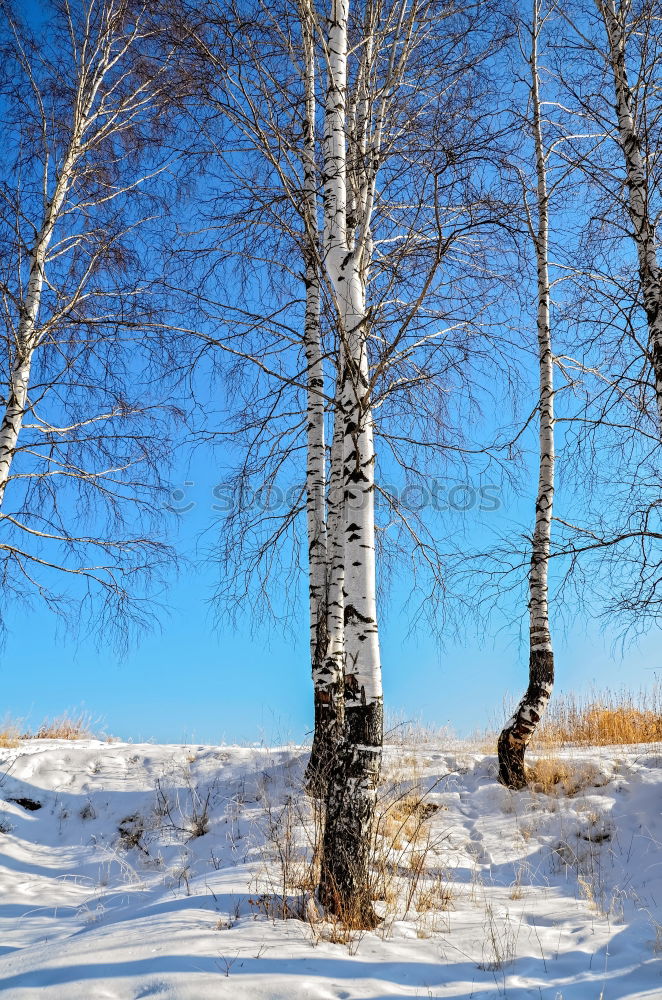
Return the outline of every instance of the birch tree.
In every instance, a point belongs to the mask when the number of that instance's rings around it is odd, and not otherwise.
[[[662,131],[662,109],[657,82],[661,68],[659,23],[653,6],[645,3],[599,3],[594,0],[560,8],[553,48],[558,116],[564,136],[556,151],[578,183],[571,202],[577,243],[566,261],[568,289],[565,323],[572,333],[560,359],[564,378],[573,388],[574,404],[561,415],[566,453],[564,467],[576,486],[572,507],[558,523],[554,557],[568,558],[562,584],[575,606],[595,597],[609,626],[637,633],[660,614],[655,584],[660,569],[655,538],[661,488],[659,468],[659,384],[655,361],[659,331],[659,253],[656,227],[660,211]]]
[[[344,659],[344,734],[332,761],[328,783],[319,895],[327,909],[364,927],[376,921],[369,894],[371,836],[383,736],[383,703],[377,610],[375,552],[376,434],[389,438],[383,410],[377,424],[374,407],[424,381],[425,353],[448,350],[447,331],[414,334],[421,310],[442,299],[441,271],[463,256],[464,241],[480,247],[489,227],[477,187],[458,210],[450,200],[466,165],[455,167],[476,137],[468,122],[480,103],[469,79],[484,55],[478,28],[483,11],[471,26],[472,10],[462,12],[467,21],[454,22],[455,11],[406,0],[386,6],[334,0],[324,23],[318,14],[326,74],[322,168],[324,213],[323,262],[337,312],[340,343],[335,418],[342,436]],[[431,152],[445,120],[450,135],[451,123],[461,129],[457,105],[465,86],[473,102],[455,153]],[[410,166],[418,142],[432,169],[427,176]],[[419,283],[414,295],[405,293],[410,271]],[[472,25],[478,30],[474,48],[465,45]],[[454,308],[461,299],[463,281],[456,280]],[[411,360],[416,374],[397,378]],[[392,300],[400,322],[387,319]],[[449,21],[437,36],[441,19]],[[431,378],[427,389],[440,385]]]
[[[651,124],[648,116],[653,114],[653,107],[646,101],[640,101],[638,117],[635,95],[629,83],[628,62],[628,41],[637,35],[642,36],[642,85],[650,92],[654,86],[652,77],[662,69],[662,63],[658,54],[659,41],[658,30],[659,18],[648,3],[638,9],[628,0],[596,0],[596,6],[603,23],[607,42],[606,56],[611,71],[617,120],[616,135],[623,159],[627,189],[627,208],[632,228],[632,237],[636,249],[642,302],[648,326],[648,356],[653,373],[660,434],[662,434],[662,289],[656,232],[657,219],[654,213],[648,157],[653,152],[646,136],[641,131]]]
[[[555,449],[554,438],[554,358],[552,346],[550,316],[548,159],[550,154],[544,141],[539,63],[539,40],[545,21],[539,0],[533,0],[528,61],[530,75],[529,102],[535,159],[536,184],[533,207],[529,206],[527,187],[523,183],[523,197],[528,231],[535,254],[537,281],[537,333],[539,376],[538,426],[539,430],[538,481],[528,583],[529,599],[529,681],[527,689],[514,714],[501,733],[498,742],[499,778],[507,786],[515,789],[525,787],[524,753],[551,696],[554,679],[554,659],[549,618],[548,585],[554,490]]]
[[[211,213],[214,228],[237,237],[232,244],[233,258],[246,283],[265,281],[273,302],[281,300],[276,314],[298,310],[298,296],[304,298],[299,330],[275,320],[273,308],[266,302],[263,318],[253,311],[249,325],[242,322],[218,346],[243,370],[236,383],[247,380],[257,388],[259,400],[264,392],[291,402],[291,394],[305,389],[307,563],[310,643],[315,719],[313,744],[308,771],[309,789],[320,791],[328,757],[337,738],[342,719],[342,687],[338,682],[338,671],[327,666],[328,616],[339,621],[338,604],[340,563],[336,559],[336,598],[328,602],[329,589],[333,589],[328,553],[327,507],[332,511],[338,488],[328,484],[326,433],[328,359],[323,345],[321,303],[323,296],[318,215],[319,189],[315,20],[307,2],[284,4],[277,12],[257,0],[250,18],[234,5],[195,4],[181,20],[178,31],[187,36],[198,61],[204,114],[219,115],[229,133],[229,154],[213,132],[218,120],[202,131],[210,140],[209,176],[225,172],[233,179],[224,205],[216,201]],[[261,461],[253,462],[261,446],[253,394],[252,405],[245,412],[242,404],[233,419],[242,432],[258,431],[247,445],[246,459],[233,480],[239,496],[248,477],[263,475],[262,489],[268,488],[270,474]],[[281,471],[291,446],[284,431],[270,457]],[[224,535],[234,522],[245,538],[247,512],[238,511],[224,524]],[[282,363],[300,345],[304,361],[294,360],[295,370]],[[270,436],[279,419],[273,409],[263,425]],[[268,275],[262,273],[263,261],[271,256],[275,265]],[[278,530],[281,547],[284,539],[280,529],[292,523],[287,511]],[[259,328],[262,347],[250,338]],[[265,366],[266,354],[275,360],[272,367]],[[260,233],[259,251],[255,250],[255,233]],[[204,324],[200,309],[195,316]],[[269,236],[264,224],[270,218]],[[337,649],[329,662],[338,660]]]
[[[336,297],[342,342],[341,371],[336,413],[342,421],[344,579],[345,732],[329,777],[320,892],[324,904],[341,915],[349,904],[356,909],[360,922],[371,922],[371,907],[367,884],[369,852],[383,736],[383,702],[376,601],[374,495],[375,458],[372,405],[369,394],[368,325],[365,296],[366,275],[370,263],[372,210],[379,163],[384,106],[378,111],[373,135],[368,134],[366,116],[368,93],[359,93],[355,99],[356,116],[363,119],[358,143],[369,156],[353,190],[348,190],[348,88],[347,65],[349,18],[349,0],[332,0],[326,40],[327,62],[327,92],[324,122],[323,179],[324,191],[324,262]],[[363,45],[369,54],[375,39],[367,32]],[[348,225],[348,215],[353,209],[352,224]]]
[[[209,9],[192,38],[203,64],[214,66],[215,78],[204,98],[214,114],[228,122],[227,157],[221,141],[210,133],[209,172],[223,196],[210,199],[199,227],[206,237],[200,252],[217,259],[219,277],[197,300],[190,324],[224,329],[223,341],[208,335],[205,341],[238,365],[229,385],[237,403],[231,421],[246,456],[228,486],[239,502],[223,521],[220,565],[237,567],[224,575],[224,595],[241,580],[233,605],[244,603],[246,573],[263,572],[262,591],[268,587],[267,576],[285,551],[285,539],[296,522],[296,509],[289,507],[279,518],[242,506],[249,478],[262,490],[288,466],[283,454],[299,447],[296,428],[306,429],[309,605],[316,719],[309,778],[326,773],[326,761],[342,726],[344,642],[344,546],[342,536],[342,417],[332,404],[346,338],[317,223],[322,148],[316,125],[322,78],[316,64],[326,67],[325,30],[317,11],[304,4],[285,4],[277,11],[257,2],[249,19],[243,11]],[[468,55],[464,46],[468,17],[432,44],[432,11],[418,8],[417,41],[425,40],[437,55],[428,67],[419,55],[411,86],[391,100],[392,124],[383,156],[394,162],[380,194],[377,259],[369,309],[383,334],[372,339],[371,393],[384,415],[393,407],[398,419],[383,419],[378,430],[398,457],[424,433],[426,449],[440,450],[437,402],[447,393],[448,372],[456,371],[481,294],[471,296],[467,276],[484,266],[469,233],[486,225],[478,186],[468,183],[470,155],[477,156],[481,140],[471,121],[475,110],[462,74],[471,75],[484,57],[483,38]],[[351,108],[363,106],[372,129],[383,82],[381,75],[398,16],[396,6],[379,25],[368,54],[352,57]],[[350,107],[348,220],[353,235],[366,154],[362,120]],[[391,511],[420,558],[440,576],[434,536],[415,533],[400,506]],[[216,297],[237,280],[220,279],[221,270],[232,258],[241,281],[241,302]],[[353,32],[358,40],[376,14],[356,11]],[[466,153],[466,159],[435,149],[443,120],[446,144]],[[320,610],[321,555],[326,549],[325,614]],[[426,397],[410,408],[403,397],[425,386]],[[453,273],[440,280],[441,259],[453,261]],[[420,145],[418,170],[404,167]],[[300,422],[300,390],[306,393],[304,423]],[[320,622],[326,621],[322,645],[316,640]],[[407,458],[407,467],[424,469],[417,459]],[[270,558],[271,544],[280,546],[279,559]],[[305,286],[305,309],[298,315],[302,294],[300,282]],[[322,442],[327,451],[326,471],[321,466]],[[210,247],[216,232],[220,242],[215,253]],[[326,641],[328,656],[315,657]],[[297,344],[305,349],[303,363],[297,353]],[[265,289],[257,306],[256,288]],[[429,590],[427,604],[434,619]]]
[[[37,38],[18,14],[3,2],[5,63],[2,110],[6,139],[2,152],[3,179],[0,194],[4,344],[6,369],[0,437],[0,516],[5,537],[1,544],[5,588],[38,592],[43,600],[57,607],[57,576],[77,578],[84,584],[83,595],[99,593],[109,609],[108,624],[139,611],[140,601],[132,607],[130,580],[159,565],[168,548],[141,531],[121,535],[119,526],[153,514],[160,478],[156,432],[162,412],[146,397],[131,401],[131,385],[148,355],[137,331],[148,329],[158,303],[148,261],[155,249],[146,233],[163,209],[158,181],[168,157],[157,151],[165,134],[169,59],[159,28],[143,5],[120,0],[56,1],[46,8]],[[96,530],[80,531],[88,514],[94,515]],[[131,357],[124,348],[127,331],[132,342]]]
[[[495,35],[490,10],[460,12],[427,4],[398,3],[382,7],[370,4],[334,6],[330,23],[317,8],[288,4],[274,12],[257,3],[252,17],[226,25],[234,59],[215,105],[232,124],[232,155],[224,157],[216,141],[220,190],[234,194],[231,214],[210,216],[204,233],[207,247],[218,233],[220,266],[234,253],[242,280],[240,302],[230,307],[212,286],[197,298],[198,325],[228,328],[228,314],[235,326],[220,343],[213,335],[199,334],[220,353],[242,355],[234,385],[242,400],[235,424],[244,452],[233,492],[241,498],[248,479],[270,484],[301,447],[299,433],[305,430],[309,469],[311,437],[321,443],[323,430],[310,413],[320,389],[308,380],[319,355],[313,319],[318,315],[326,332],[324,405],[331,410],[330,458],[326,469],[327,653],[316,674],[316,691],[323,693],[331,747],[343,727],[339,754],[316,754],[330,759],[335,791],[329,798],[321,894],[329,908],[360,921],[374,921],[367,883],[371,820],[380,754],[382,722],[381,670],[376,617],[375,524],[375,435],[379,435],[398,457],[421,446],[439,454],[448,438],[438,427],[442,400],[468,352],[483,350],[471,342],[482,301],[476,274],[488,272],[481,242],[496,213],[476,181],[472,164],[487,148],[480,123],[484,116],[477,71]],[[234,508],[223,523],[226,561],[242,568],[241,578],[261,566],[284,570],[285,535],[295,523],[300,496],[308,503],[308,554],[320,520],[322,490],[311,506],[322,464],[314,461],[307,487],[279,514]],[[414,530],[408,512],[394,503],[388,512],[396,514],[417,557],[429,562],[440,584],[439,553]],[[317,78],[315,58],[322,64],[326,85],[321,150],[310,127]],[[324,230],[318,238],[312,189],[314,147],[321,174]],[[222,36],[210,44],[202,39],[201,52],[226,71]],[[294,282],[301,280],[305,261],[305,311],[298,314]],[[418,454],[404,465],[415,474],[429,472]],[[322,308],[318,310],[312,264],[317,264]],[[473,17],[478,24],[474,47],[466,45]],[[342,794],[349,769],[353,769],[351,796]],[[267,526],[266,538],[253,545],[259,526]],[[257,289],[267,288],[261,317]],[[314,753],[309,777],[320,772]],[[310,623],[314,624],[316,602],[310,600]],[[227,572],[230,588],[238,577]]]
[[[328,499],[324,430],[325,408],[320,316],[320,242],[318,226],[318,175],[316,149],[317,90],[315,76],[316,52],[316,26],[314,12],[308,0],[301,0],[300,9],[305,89],[305,114],[303,136],[303,172],[307,247],[306,258],[306,294],[305,339],[308,379],[308,425],[306,488],[308,523],[311,648],[315,714],[313,742],[307,772],[309,789],[316,794],[324,795],[326,781],[344,726],[344,638],[345,618],[344,595],[344,550],[342,538],[343,493],[342,486],[342,425],[336,417],[331,451]]]

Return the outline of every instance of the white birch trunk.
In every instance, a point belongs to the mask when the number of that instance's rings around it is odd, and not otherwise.
[[[3,502],[13,460],[28,403],[31,365],[38,342],[37,324],[45,276],[46,259],[56,223],[62,208],[77,157],[80,131],[75,131],[70,147],[57,180],[53,196],[45,207],[44,219],[38,233],[30,258],[30,265],[25,294],[19,310],[19,319],[15,344],[16,357],[11,370],[9,391],[0,428],[0,508]]]
[[[638,267],[644,306],[647,318],[649,355],[654,377],[659,429],[662,436],[662,296],[660,270],[655,243],[655,227],[649,213],[646,169],[641,152],[641,142],[634,119],[632,91],[629,86],[626,62],[624,12],[622,8],[617,11],[614,0],[596,0],[596,5],[605,25],[615,92],[619,142],[623,153],[628,191],[628,208],[638,260]]]
[[[382,723],[382,687],[376,612],[374,540],[374,454],[371,405],[368,395],[368,369],[363,250],[360,242],[350,244],[347,222],[347,72],[348,0],[332,0],[328,32],[328,77],[324,140],[324,262],[336,299],[342,344],[342,372],[335,414],[342,427],[344,594],[345,732],[329,779],[320,889],[322,902],[340,917],[356,925],[371,926],[376,922],[369,890],[369,860],[377,784],[381,763]],[[369,228],[368,205],[359,206],[359,232]]]
[[[531,66],[531,97],[536,164],[537,188],[536,194],[537,228],[534,238],[537,269],[537,331],[539,366],[539,474],[529,578],[529,608],[530,626],[529,683],[525,694],[512,717],[500,735],[498,745],[500,780],[510,788],[523,788],[526,784],[524,757],[526,748],[551,695],[554,678],[554,663],[549,620],[548,595],[548,577],[554,490],[554,386],[553,357],[550,325],[549,240],[549,205],[546,163],[542,131],[537,48],[540,27],[539,0],[534,0],[533,7]]]
[[[307,363],[307,518],[309,557],[310,642],[315,715],[313,743],[307,773],[307,785],[312,794],[324,794],[331,760],[339,738],[342,721],[342,655],[338,655],[338,637],[342,651],[342,633],[333,632],[333,652],[329,656],[329,561],[326,504],[326,474],[324,378],[320,322],[320,282],[318,256],[317,177],[315,150],[316,99],[313,20],[309,4],[302,0],[300,8],[304,56],[305,112],[303,146],[304,210],[306,253],[306,300],[304,341]]]
[[[366,729],[368,715],[379,716],[377,729],[381,730],[382,686],[377,624],[374,541],[374,451],[371,404],[367,394],[369,382],[364,277],[365,265],[359,256],[359,246],[349,247],[347,227],[346,114],[348,0],[333,0],[328,42],[330,61],[325,122],[324,185],[325,229],[324,247],[326,268],[335,294],[343,343],[340,395],[337,403],[344,426],[343,446],[345,582],[345,659],[346,715],[349,728]],[[361,228],[369,227],[369,220],[361,218]],[[358,742],[374,742],[365,739],[357,733]],[[359,716],[365,720],[360,723],[351,720]]]
[[[314,665],[324,661],[326,649],[327,532],[326,527],[326,462],[324,429],[323,368],[319,340],[319,285],[316,264],[309,264],[306,269],[306,290],[305,347],[307,362],[308,403],[307,416],[307,517],[309,552],[309,591],[310,601],[311,659]]]
[[[342,286],[351,291],[350,302],[343,315],[348,345],[348,360],[344,363],[341,408],[344,423],[343,470],[345,509],[345,703],[346,723],[350,737],[357,743],[377,744],[381,742],[382,683],[376,607],[375,576],[374,469],[375,461],[372,411],[367,395],[369,380],[364,292],[357,267]]]
[[[327,657],[327,669],[337,677],[340,693],[339,712],[344,715],[344,699],[343,695],[344,675],[344,622],[345,618],[344,585],[345,554],[344,545],[344,496],[343,473],[343,451],[344,429],[342,421],[336,412],[334,423],[334,430],[332,443],[327,525],[328,559],[327,630],[328,634]]]

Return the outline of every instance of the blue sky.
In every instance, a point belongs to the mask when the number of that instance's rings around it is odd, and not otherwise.
[[[284,632],[267,619],[263,607],[253,599],[234,624],[218,621],[210,602],[219,569],[201,558],[201,550],[213,543],[218,527],[213,525],[213,486],[221,479],[231,455],[199,449],[190,457],[183,448],[172,478],[173,489],[185,489],[186,496],[175,501],[182,508],[192,501],[196,506],[170,522],[169,537],[190,560],[162,597],[167,606],[160,627],[122,658],[90,637],[73,637],[62,632],[53,616],[41,606],[7,616],[8,637],[2,652],[3,709],[29,726],[67,710],[83,709],[107,732],[136,740],[219,742],[300,740],[312,727],[312,702],[307,639],[307,609],[302,586],[295,596],[298,627]],[[380,617],[386,712],[401,718],[452,726],[462,735],[497,722],[503,717],[502,699],[519,696],[526,684],[527,652],[524,604],[506,600],[503,617],[484,625],[468,619],[461,623],[462,634],[448,633],[442,648],[424,624],[411,634],[409,615],[403,609],[412,583],[407,571],[398,574]],[[618,621],[613,632],[603,633],[603,622],[579,612],[554,621],[558,690],[588,692],[591,688],[648,687],[661,672],[659,630],[622,649],[618,644]],[[528,462],[521,494],[503,493],[503,506],[499,514],[470,511],[436,523],[439,530],[453,529],[474,550],[487,542],[495,528],[524,532],[530,525],[534,484],[534,440],[528,438]],[[495,430],[494,416],[479,430],[483,441],[488,440]],[[557,494],[557,511],[564,513],[564,488]],[[27,7],[38,25],[32,0]]]
[[[8,623],[10,633],[3,653],[3,708],[31,725],[67,709],[85,708],[102,729],[123,738],[169,742],[277,742],[302,739],[312,726],[312,691],[309,676],[305,604],[300,594],[301,633],[285,635],[265,619],[263,610],[252,604],[235,625],[216,625],[210,598],[216,578],[215,566],[196,560],[196,553],[213,538],[213,518],[209,453],[197,452],[181,479],[197,484],[187,488],[187,498],[197,505],[178,519],[179,543],[194,563],[175,580],[166,598],[171,610],[163,616],[162,626],[121,659],[111,650],[97,647],[93,637],[75,639],[58,633],[57,624],[47,612],[36,611]],[[410,581],[406,575],[396,582],[382,610],[381,635],[387,712],[397,717],[453,726],[461,736],[501,718],[503,698],[520,692],[526,682],[527,648],[516,621],[479,639],[468,619],[466,637],[450,638],[441,650],[424,626],[411,635],[408,615],[402,612]],[[622,650],[614,644],[615,634],[603,634],[600,622],[578,620],[555,628],[558,690],[588,691],[592,688],[646,687],[660,676],[659,631]],[[466,536],[476,541],[490,529],[489,514],[466,513]],[[526,508],[526,502],[504,494],[504,519]]]
[[[33,724],[67,709],[83,707],[110,733],[135,740],[213,742],[300,740],[312,724],[312,698],[306,645],[261,629],[252,637],[245,622],[238,630],[214,631],[206,600],[208,596],[205,577],[195,573],[175,587],[170,597],[174,606],[160,633],[148,637],[122,661],[109,650],[98,651],[92,642],[58,638],[51,618],[33,613],[8,640],[3,657],[3,703],[8,712]],[[441,652],[426,635],[407,636],[408,622],[395,612],[381,629],[386,709],[404,718],[419,719],[438,725],[451,724],[461,735],[486,725],[501,714],[502,698],[526,684],[526,647],[506,633],[493,640],[452,642]],[[592,687],[648,686],[660,671],[659,638],[652,635],[617,656],[595,622],[587,627],[577,624],[564,636],[557,636],[558,690],[588,690]]]

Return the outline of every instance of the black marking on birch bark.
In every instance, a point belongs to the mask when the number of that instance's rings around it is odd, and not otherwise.
[[[345,625],[349,624],[355,621],[358,621],[364,624],[375,624],[373,618],[369,616],[365,616],[358,611],[352,604],[346,604],[345,607],[344,617]],[[361,565],[361,563],[357,563],[354,565]]]
[[[344,677],[344,690],[345,698],[346,700],[348,695],[354,698],[358,696],[360,689],[357,676],[356,674],[349,672],[345,672]]]

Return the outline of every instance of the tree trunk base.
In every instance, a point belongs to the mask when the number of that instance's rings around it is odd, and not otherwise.
[[[381,746],[357,746],[345,739],[338,748],[329,780],[319,891],[319,898],[326,911],[336,917],[347,927],[355,929],[374,929],[381,921],[373,910],[371,888],[372,833],[376,799],[376,791],[381,765]]]
[[[531,648],[529,660],[529,685],[512,718],[500,734],[498,741],[499,781],[511,790],[521,790],[528,785],[524,764],[524,759],[527,747],[539,721],[549,701],[554,681],[554,660],[551,648]]]
[[[498,745],[499,781],[506,787],[512,790],[520,790],[527,787],[527,780],[524,766],[525,744],[514,740],[511,729],[507,728],[499,735]]]

